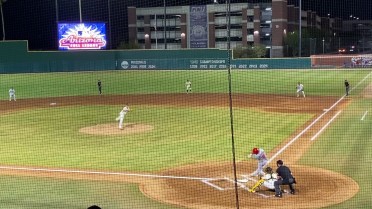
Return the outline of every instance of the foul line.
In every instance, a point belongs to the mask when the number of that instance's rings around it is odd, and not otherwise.
[[[326,114],[331,110],[340,102],[346,97],[346,94],[340,98],[340,99],[324,112],[317,118],[308,126],[303,130],[289,142],[270,158],[266,164],[266,165],[273,161],[277,156],[278,156],[287,148],[299,138],[305,133],[315,124]],[[372,71],[367,75],[356,85],[350,90],[350,92],[360,85],[363,82],[372,74]]]
[[[276,153],[270,158],[266,164],[268,164],[279,155],[293,143],[305,133],[314,125],[326,114],[338,104],[344,97],[342,97],[334,104],[328,109],[324,112],[309,125],[296,136],[289,142]]]
[[[331,120],[330,120],[316,133],[310,140],[312,141],[317,138],[324,129],[327,128],[330,123],[343,111],[339,111],[338,113],[331,118]]]
[[[219,180],[215,178],[205,178],[197,177],[177,176],[164,175],[144,174],[125,173],[117,172],[108,172],[92,171],[74,170],[58,169],[54,169],[34,168],[26,168],[18,167],[4,166],[0,166],[0,169],[7,170],[15,170],[28,171],[32,171],[36,172],[37,171],[55,173],[74,173],[85,174],[106,175],[129,176],[141,177],[158,178],[180,179],[193,180]]]
[[[362,117],[361,120],[363,121],[366,116],[368,112],[367,110]]]
[[[210,180],[202,180],[202,182],[217,189],[218,190],[222,191],[225,190],[225,189],[218,186],[217,185],[210,182],[208,181]]]
[[[372,73],[372,70],[367,76],[362,79],[359,83],[350,90],[350,93],[352,91],[357,87],[369,77]]]

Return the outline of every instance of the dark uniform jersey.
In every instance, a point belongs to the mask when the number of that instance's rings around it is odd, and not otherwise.
[[[289,168],[283,165],[279,167],[278,167],[277,171],[276,171],[278,175],[278,176],[282,177],[284,183],[288,183],[291,178],[293,180],[294,179]]]
[[[349,85],[348,81],[345,81],[345,87],[349,87]]]

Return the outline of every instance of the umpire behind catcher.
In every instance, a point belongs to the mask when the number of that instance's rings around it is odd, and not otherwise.
[[[274,182],[275,192],[275,197],[282,197],[282,192],[280,186],[281,185],[289,185],[290,191],[291,194],[295,194],[294,183],[295,185],[296,181],[292,174],[290,170],[287,166],[283,165],[283,161],[282,160],[278,160],[277,163],[277,167],[278,167],[276,171],[278,175],[278,180]]]

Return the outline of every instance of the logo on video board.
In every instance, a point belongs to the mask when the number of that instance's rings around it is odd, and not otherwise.
[[[101,49],[105,49],[107,41],[106,40],[106,28],[105,23],[96,22],[94,23],[58,23],[58,30],[59,50],[88,50],[92,49],[94,50]]]

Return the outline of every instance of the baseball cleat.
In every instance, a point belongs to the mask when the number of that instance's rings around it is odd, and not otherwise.
[[[282,194],[276,194],[273,196],[280,198],[282,198]]]

